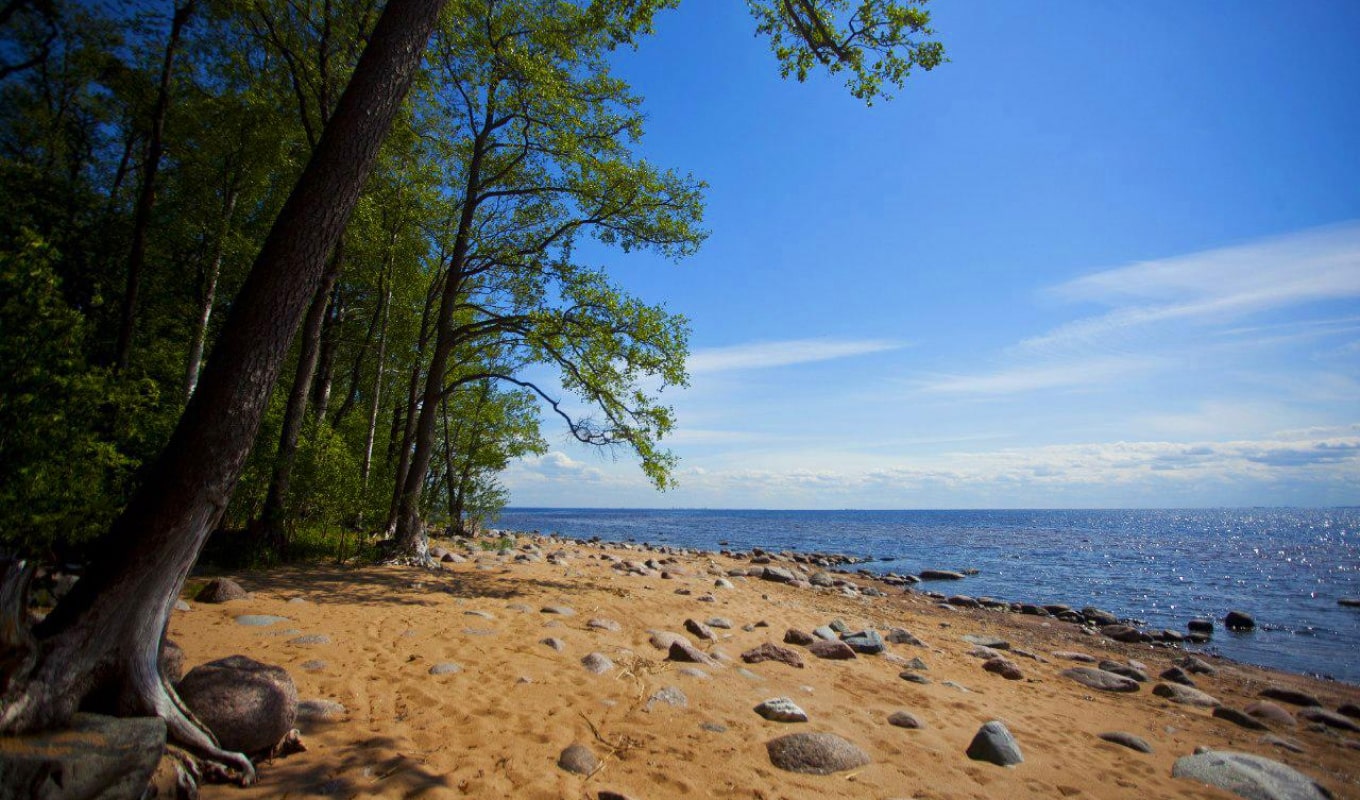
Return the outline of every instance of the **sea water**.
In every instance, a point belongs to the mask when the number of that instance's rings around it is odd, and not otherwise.
[[[1151,629],[1185,630],[1187,620],[1209,616],[1218,625],[1211,643],[1202,649],[1241,661],[1360,684],[1360,609],[1337,605],[1339,597],[1360,597],[1360,509],[862,511],[521,509],[504,511],[496,528],[706,549],[824,551],[873,559],[860,567],[876,572],[916,573],[923,569],[977,569],[978,573],[962,581],[921,585],[947,592],[1039,603],[1063,603],[1076,608],[1091,605],[1143,622]],[[1254,616],[1259,629],[1250,633],[1229,633],[1220,623],[1228,610],[1242,610]]]

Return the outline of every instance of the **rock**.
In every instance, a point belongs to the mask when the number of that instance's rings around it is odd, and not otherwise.
[[[591,629],[617,632],[622,630],[621,624],[614,620],[605,618],[592,618],[587,623],[587,627]]]
[[[1256,625],[1255,621],[1252,616],[1245,612],[1233,610],[1229,612],[1224,619],[1224,624],[1227,629],[1235,631],[1250,631],[1255,629]]]
[[[184,651],[173,641],[167,638],[162,641],[159,657],[159,668],[162,675],[172,684],[176,684],[182,679],[185,659]]]
[[[715,580],[714,584],[715,588],[726,589],[733,589],[734,585],[732,582],[725,578],[720,577]]]
[[[588,654],[581,659],[581,663],[586,670],[594,674],[603,674],[613,669],[615,665],[608,657],[601,653],[597,652],[593,652]]]
[[[717,637],[712,630],[705,624],[693,619],[685,619],[684,626],[687,631],[701,640],[713,640]]]
[[[845,660],[857,658],[854,650],[848,645],[843,642],[822,640],[810,644],[807,648],[810,653],[819,658],[833,660]]]
[[[1167,699],[1174,703],[1209,708],[1217,707],[1221,705],[1219,700],[1195,688],[1173,683],[1158,683],[1153,690],[1153,694]]]
[[[545,645],[558,652],[563,652],[565,649],[565,644],[561,639],[554,637],[547,637],[538,641],[539,643]]]
[[[661,705],[679,708],[688,707],[688,698],[679,687],[669,686],[661,689],[651,695],[643,709],[649,712],[654,708]]]
[[[767,720],[782,722],[808,722],[808,715],[790,699],[786,697],[779,697],[766,700],[755,706],[754,711]]]
[[[828,626],[819,626],[813,629],[812,634],[818,639],[826,641],[839,641],[839,637],[833,629]]]
[[[1159,677],[1163,680],[1191,687],[1195,686],[1194,682],[1181,667],[1173,666],[1160,673]]]
[[[926,685],[930,683],[930,679],[913,671],[907,670],[899,673],[899,678],[906,681],[922,685]]]
[[[966,752],[969,758],[988,762],[1001,766],[1012,766],[1023,762],[1023,757],[1017,742],[1003,723],[997,719],[984,724],[975,735]]]
[[[908,729],[919,729],[924,727],[923,723],[914,715],[904,710],[899,710],[889,715],[887,719],[888,723],[893,726]]]
[[[791,628],[786,631],[783,640],[785,643],[803,646],[809,645],[816,640],[812,635],[800,630]]]
[[[892,628],[886,637],[886,641],[896,644],[903,644],[920,647],[926,646],[921,640],[906,630],[901,628]]]
[[[1245,753],[1225,751],[1210,751],[1177,759],[1173,767],[1172,776],[1218,787],[1250,800],[1326,800],[1331,797],[1330,793],[1307,776],[1281,763],[1263,757]]]
[[[452,662],[441,662],[433,665],[428,671],[429,675],[439,676],[459,673],[463,671],[463,667],[459,664]]]
[[[1257,719],[1270,724],[1287,726],[1292,727],[1296,725],[1296,720],[1290,712],[1277,704],[1267,701],[1258,701],[1250,704],[1244,709],[1247,714]]]
[[[674,641],[668,651],[668,660],[689,663],[697,663],[712,666],[718,664],[715,660],[686,641]]]
[[[1266,744],[1284,749],[1294,753],[1305,753],[1305,748],[1299,740],[1292,737],[1284,736],[1278,736],[1274,734],[1267,734],[1261,737],[1260,742]]]
[[[994,650],[1006,650],[1010,649],[1010,644],[1005,640],[995,637],[969,634],[961,637],[963,641],[981,647],[988,648]]]
[[[1057,658],[1084,663],[1096,664],[1098,660],[1093,656],[1080,652],[1066,651],[1055,651],[1051,654]]]
[[[218,604],[249,597],[248,593],[237,583],[227,578],[217,578],[212,580],[197,593],[193,599],[197,602]]]
[[[768,661],[776,661],[797,668],[801,668],[805,666],[801,656],[794,651],[768,642],[741,654],[741,658],[744,662],[753,664]]]
[[[724,629],[732,629],[734,626],[733,622],[729,619],[721,617],[714,617],[709,619],[704,623],[711,628]]]
[[[1259,693],[1261,697],[1277,700],[1299,706],[1322,706],[1321,702],[1315,697],[1304,692],[1286,687],[1272,686],[1263,690]]]
[[[649,632],[649,640],[652,645],[658,649],[663,650],[669,650],[672,645],[676,642],[682,642],[689,646],[689,640],[684,635],[668,631],[662,631],[654,630]]]
[[[979,608],[980,604],[975,598],[964,595],[955,595],[947,598],[946,603],[957,608]]]
[[[598,759],[590,749],[580,743],[573,743],[561,752],[557,763],[560,768],[569,772],[582,775],[589,775],[595,772],[600,766]]]
[[[1106,732],[1098,734],[1098,738],[1102,740],[1126,747],[1140,752],[1149,754],[1153,753],[1153,749],[1144,739],[1130,733],[1117,731],[1113,732]]]
[[[789,570],[784,568],[767,566],[762,569],[759,577],[764,580],[786,584],[791,584],[798,580],[797,576]]]
[[[1299,717],[1308,721],[1320,723],[1328,727],[1353,732],[1360,732],[1360,725],[1354,722],[1341,714],[1317,707],[1305,707],[1298,712]]]
[[[1129,678],[1142,683],[1148,682],[1149,678],[1145,671],[1128,664],[1122,664],[1108,660],[1099,662],[1099,669]]]
[[[1127,643],[1139,643],[1151,639],[1149,635],[1131,626],[1122,624],[1110,624],[1101,626],[1100,631],[1102,635],[1115,641]]]
[[[880,634],[872,629],[843,635],[842,642],[858,653],[869,654],[880,654],[887,648]]]
[[[1205,674],[1212,675],[1217,673],[1217,668],[1198,658],[1192,655],[1188,655],[1183,658],[1178,660],[1173,663],[1181,667],[1186,671],[1193,674]]]
[[[1212,715],[1247,729],[1254,730],[1268,730],[1267,726],[1245,712],[1234,708],[1221,706],[1213,709]]]
[[[1340,598],[1336,601],[1339,606],[1355,608],[1360,608],[1360,598]]]
[[[1140,689],[1138,682],[1130,678],[1090,667],[1077,667],[1063,670],[1060,674],[1090,688],[1103,691],[1120,692],[1136,692]]]
[[[1083,607],[1080,612],[1081,616],[1087,621],[1101,627],[1115,625],[1119,623],[1119,618],[1114,614],[1108,611],[1094,607]]]
[[[166,745],[166,725],[160,717],[118,718],[78,712],[72,718],[68,728],[40,732],[21,736],[0,738],[0,799],[9,800],[36,798],[43,800],[140,800],[160,761]]]
[[[311,659],[300,664],[300,667],[305,670],[312,671],[317,671],[325,669],[327,665],[325,661],[317,659]]]
[[[919,579],[923,581],[932,580],[962,580],[965,576],[960,572],[945,570],[928,569],[921,571],[918,575]]]
[[[1212,634],[1214,630],[1214,624],[1212,620],[1201,618],[1189,620],[1186,629],[1192,633]]]
[[[597,796],[597,800],[633,800],[633,798],[627,795],[609,790],[601,790]]]
[[[286,671],[280,667],[261,663],[242,655],[234,655],[198,666],[189,672],[176,688],[180,697],[198,719],[210,729],[225,750],[247,753],[267,752],[281,741],[295,725],[298,702],[296,686]]]
[[[575,610],[570,607],[562,605],[551,605],[540,608],[540,613],[552,615],[557,615],[570,617],[576,614]]]
[[[330,637],[324,634],[307,634],[288,640],[287,644],[298,646],[310,646],[331,644],[332,641]]]
[[[1360,705],[1352,703],[1346,703],[1339,706],[1337,710],[1339,713],[1352,718],[1360,718]]]
[[[1004,678],[1010,680],[1023,680],[1024,674],[1015,663],[1002,657],[997,657],[987,660],[983,665],[983,669],[988,672],[999,675]]]
[[[303,732],[310,733],[320,724],[336,722],[344,718],[347,713],[346,707],[338,702],[324,699],[316,699],[299,702],[297,721]]]
[[[767,752],[773,765],[784,770],[808,774],[824,775],[865,766],[871,762],[869,755],[855,745],[835,734],[829,733],[796,733],[779,737],[766,743]]]

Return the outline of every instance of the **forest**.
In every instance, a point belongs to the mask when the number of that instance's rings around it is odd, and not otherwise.
[[[686,323],[675,311],[630,297],[576,251],[589,238],[618,256],[645,249],[679,260],[703,241],[702,182],[676,166],[651,164],[638,155],[644,105],[609,68],[613,51],[642,45],[668,0],[561,2],[550,0],[187,0],[174,4],[7,0],[0,12],[0,543],[0,734],[53,728],[81,708],[165,719],[172,741],[251,780],[250,760],[223,750],[181,705],[156,661],[170,609],[205,545],[246,564],[322,555],[427,561],[427,529],[471,530],[507,501],[496,476],[512,458],[546,449],[543,425],[561,425],[580,443],[630,451],[657,488],[669,486],[674,459],[661,442],[675,424],[661,391],[685,383]],[[828,71],[868,103],[945,58],[920,4],[871,0],[750,0],[753,21],[786,78]],[[74,588],[34,627],[24,601],[36,563],[87,564]]]

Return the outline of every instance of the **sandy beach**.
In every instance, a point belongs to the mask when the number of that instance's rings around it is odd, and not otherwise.
[[[262,764],[254,787],[207,786],[205,798],[303,797],[724,798],[1234,798],[1234,794],[1171,775],[1174,762],[1202,747],[1263,755],[1304,772],[1339,798],[1360,797],[1360,734],[1301,718],[1299,706],[1279,703],[1294,719],[1256,730],[1153,694],[1160,673],[1186,654],[1178,649],[1117,643],[1055,619],[977,609],[940,608],[934,599],[848,574],[836,576],[887,596],[791,585],[730,573],[753,568],[750,560],[705,553],[668,554],[634,545],[590,544],[525,536],[508,552],[452,549],[467,559],[441,568],[305,566],[231,575],[253,596],[218,605],[192,602],[197,579],[185,590],[192,609],[174,612],[169,633],[186,653],[186,668],[237,653],[287,668],[304,705],[298,724],[308,751]],[[1270,685],[1313,694],[1329,710],[1360,702],[1360,688],[1206,658],[1216,671],[1192,676],[1197,687],[1233,709],[1245,709]],[[865,751],[869,764],[825,775],[795,773],[773,766],[765,743],[795,731],[835,733]],[[790,628],[808,632],[837,619],[854,631],[905,629],[922,643],[889,642],[884,653],[827,660],[783,639]],[[1150,679],[1133,692],[1104,692],[1082,685],[1059,673],[1082,665],[1071,654],[1145,666]],[[992,719],[1005,722],[1025,760],[1008,768],[970,758],[964,753],[981,726]],[[1023,676],[1013,680],[983,669],[986,661],[966,637],[988,637]],[[713,664],[670,661],[656,631],[684,634]],[[764,700],[786,697],[807,713],[807,722],[768,721],[753,709]],[[803,668],[774,661],[744,664],[742,654],[768,642],[799,654]],[[564,749],[578,742],[600,762],[588,775],[572,773],[557,764]],[[1147,754],[1098,737],[1111,731],[1132,734],[1151,746]],[[263,627],[237,623],[242,614],[286,617]],[[714,622],[708,642],[686,629],[686,621]],[[619,563],[649,559],[661,567],[638,575]],[[593,653],[613,664],[598,675],[581,662]],[[905,710],[920,726],[898,727],[888,717]],[[924,677],[923,684],[899,677],[905,670]],[[945,589],[967,593],[966,579]],[[773,567],[798,568],[776,558]]]

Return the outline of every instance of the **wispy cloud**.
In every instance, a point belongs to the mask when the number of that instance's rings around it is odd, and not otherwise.
[[[922,391],[941,394],[1006,395],[1039,390],[1062,389],[1108,383],[1114,378],[1155,368],[1160,362],[1155,358],[1135,356],[1113,356],[1063,363],[1013,368],[986,374],[941,376],[924,382],[920,387]]]
[[[1360,222],[1353,221],[1259,241],[1105,270],[1048,289],[1047,295],[1070,302],[1093,302],[1112,307],[1109,312],[1071,322],[1020,343],[1020,350],[1041,354],[1093,345],[1107,345],[1138,330],[1181,322],[1198,324],[1227,322],[1253,314],[1319,301],[1360,297]]]
[[[690,354],[687,364],[690,373],[697,374],[784,366],[846,358],[899,349],[905,347],[904,343],[880,339],[852,340],[820,339],[800,339],[750,343],[734,346],[700,349]]]

